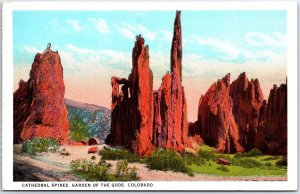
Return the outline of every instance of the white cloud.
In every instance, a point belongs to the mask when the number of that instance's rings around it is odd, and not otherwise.
[[[38,49],[32,46],[31,46],[26,45],[22,46],[22,49],[27,52],[32,54],[36,54],[36,53],[40,52]]]
[[[171,42],[172,40],[173,34],[171,32],[164,30],[160,30],[161,35],[161,39],[167,41],[167,42]]]
[[[107,68],[110,69],[126,69],[130,70],[131,66],[131,56],[130,52],[123,52],[106,49],[98,50],[83,48],[78,47],[72,44],[68,44],[64,53],[65,56],[66,54],[67,62],[67,66],[70,66],[70,70],[75,68],[82,69],[82,67],[85,72],[87,67],[94,68],[98,66],[102,66]],[[74,66],[74,61],[77,65]]]
[[[254,46],[263,46],[282,47],[286,47],[286,35],[279,32],[275,32],[270,35],[263,34],[263,33],[254,32],[250,32],[246,34],[245,39],[248,43]]]
[[[104,34],[107,33],[111,32],[110,31],[107,23],[104,19],[100,18],[94,19],[96,18],[90,18],[90,21],[94,23],[96,25],[96,29],[100,32]]]
[[[207,38],[203,38],[196,35],[191,36],[196,40],[198,44],[203,45],[209,46],[213,48],[218,51],[225,53],[228,56],[224,59],[232,60],[230,59],[236,59],[241,55],[244,57],[249,58],[253,56],[253,54],[249,51],[238,48],[238,47],[231,43],[214,38],[209,37]]]
[[[155,39],[156,35],[156,33],[152,32],[145,27],[139,24],[130,24],[124,23],[120,25],[119,24],[118,28],[121,34],[125,37],[131,39],[131,40],[135,38],[136,35],[140,34],[146,39],[152,41]]]
[[[131,40],[134,40],[135,36],[135,34],[127,28],[123,27],[119,27],[119,30],[122,35],[127,38]]]
[[[55,19],[51,20],[49,20],[48,23],[47,30],[49,29],[54,32],[62,32],[60,31],[67,33],[69,32],[69,29],[66,28],[65,23],[60,21],[61,20]]]
[[[68,25],[69,24],[72,28],[72,29],[79,32],[80,31],[83,29],[84,29],[84,27],[80,25],[78,21],[77,20],[73,20],[71,19],[66,21]]]

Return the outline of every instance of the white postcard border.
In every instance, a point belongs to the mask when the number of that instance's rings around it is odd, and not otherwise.
[[[297,129],[297,65],[297,2],[291,1],[245,1],[215,2],[203,1],[199,2],[193,1],[127,1],[77,2],[30,2],[3,2],[3,23],[2,60],[3,58],[2,73],[3,80],[2,95],[2,152],[2,170],[3,190],[297,190],[297,152],[297,136],[298,138]],[[184,181],[169,181],[125,182],[125,185],[133,183],[152,183],[153,187],[100,187],[103,182],[84,182],[92,184],[91,187],[73,187],[71,182],[33,182],[36,183],[47,183],[50,185],[57,183],[65,183],[72,186],[68,187],[24,187],[23,183],[34,183],[32,182],[13,182],[13,95],[13,53],[12,12],[15,10],[146,10],[177,10],[175,9],[186,10],[287,10],[287,61],[288,83],[288,181],[192,181],[188,182]],[[98,185],[92,186],[97,183]]]

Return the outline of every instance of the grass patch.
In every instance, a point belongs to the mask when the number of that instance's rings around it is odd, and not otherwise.
[[[169,150],[161,149],[162,150],[154,151],[153,151],[149,157],[145,158],[145,162],[148,166],[148,168],[153,169],[166,171],[171,170],[169,171],[181,172],[189,174],[191,176],[193,175],[190,168],[188,166],[186,160],[173,150]]]
[[[250,150],[249,152],[236,154],[224,154],[216,153],[216,151],[208,146],[205,145],[200,147],[199,151],[196,156],[190,155],[185,155],[184,159],[189,166],[193,172],[204,174],[208,174],[222,176],[286,176],[287,174],[286,164],[285,157],[281,156],[274,156],[262,155],[261,151],[256,149]],[[233,163],[230,165],[220,165],[216,163],[218,158],[225,158]]]
[[[285,157],[281,159],[276,162],[276,166],[281,167],[287,167],[287,157]]]
[[[240,158],[236,159],[236,157],[233,161],[232,159],[232,164],[237,166],[241,166],[245,168],[260,168],[264,166],[264,164],[256,160],[249,158]]]
[[[23,143],[22,147],[22,151],[28,154],[32,155],[36,155],[37,153],[46,152],[50,151],[55,152],[59,149],[60,145],[60,144],[58,141],[51,138],[44,138],[36,137],[38,138],[34,138]]]
[[[119,161],[117,164],[117,168],[115,173],[109,173],[111,166],[110,164],[105,162],[105,160],[100,160],[97,164],[95,161],[79,160],[73,160],[70,164],[70,168],[72,173],[88,181],[135,181],[140,179],[137,175],[136,169],[135,167],[131,168],[127,165],[129,164],[127,160],[123,161]]]
[[[263,154],[259,149],[253,148],[255,149],[251,149],[250,151],[242,153],[236,153],[235,156],[236,158],[247,157],[254,157],[263,155]]]
[[[229,168],[223,165],[221,165],[216,168],[216,169],[224,172],[229,172]]]
[[[206,174],[222,176],[284,176],[288,175],[286,169],[280,168],[271,169],[261,168],[245,168],[241,166],[239,166],[231,165],[226,167],[230,171],[226,172],[216,169],[220,166],[219,165],[211,161],[210,165],[205,165],[199,166],[194,164],[190,166],[192,171],[198,173],[202,174]]]
[[[139,160],[138,156],[125,149],[119,148],[115,148],[113,149],[109,148],[105,148],[101,150],[97,153],[104,159],[107,160],[127,160],[129,162],[138,162]]]

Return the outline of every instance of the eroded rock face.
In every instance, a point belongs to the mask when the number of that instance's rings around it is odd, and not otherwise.
[[[14,142],[24,141],[36,137],[50,137],[58,140],[63,144],[67,143],[69,132],[69,126],[68,115],[64,99],[65,88],[63,78],[63,70],[59,54],[50,50],[50,47],[41,54],[39,53],[35,56],[30,73],[30,79],[25,83],[22,79],[19,83],[19,88],[14,93]]]
[[[240,74],[237,80],[233,81],[230,87],[230,95],[232,99],[233,103],[233,109],[232,109],[234,116],[239,128],[239,137],[240,137],[239,141],[242,146],[248,150],[255,147],[256,138],[258,131],[259,124],[260,110],[263,104],[263,100],[264,100],[262,91],[258,79],[253,80],[249,81],[247,77],[245,72]]]
[[[184,149],[187,138],[187,129],[188,127],[187,118],[186,101],[185,96],[184,89],[182,85],[182,37],[180,16],[181,12],[177,10],[174,25],[174,31],[171,50],[171,59],[170,63],[171,73],[167,73],[163,76],[161,85],[158,91],[155,92],[154,108],[155,112],[154,119],[154,125],[153,142],[156,147],[163,147],[169,149],[174,149],[178,151],[182,151]]]
[[[233,105],[232,100],[229,95],[230,85],[230,74],[227,74],[223,79],[219,80],[210,87],[203,97],[202,95],[199,103],[198,118],[201,134],[200,134],[206,144],[216,147],[217,151],[226,153],[243,152],[244,150],[243,146],[239,142],[239,131],[232,110]]]
[[[281,84],[279,88],[276,84],[270,91],[270,94],[268,100],[267,110],[266,114],[264,130],[264,143],[262,147],[263,151],[270,153],[277,154],[287,154],[287,84]]]
[[[112,87],[112,121],[111,128],[112,132],[107,139],[107,143],[118,145],[128,148],[139,155],[149,155],[152,150],[152,143],[153,117],[154,113],[153,100],[153,77],[152,72],[149,66],[149,47],[144,45],[144,40],[139,34],[136,39],[132,54],[132,62],[133,67],[128,79],[122,78],[112,77],[111,81]],[[121,91],[118,90],[121,86]]]

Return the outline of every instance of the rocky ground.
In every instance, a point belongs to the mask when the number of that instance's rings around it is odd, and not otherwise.
[[[89,160],[92,155],[96,156],[96,160],[99,160],[99,155],[97,154],[88,154],[87,150],[91,146],[63,146],[59,149],[67,148],[65,149],[71,154],[68,156],[60,155],[60,153],[43,153],[39,155],[35,156],[31,156],[25,155],[20,152],[20,145],[15,145],[14,150],[14,181],[84,181],[70,174],[69,169],[69,164],[72,160],[81,159],[85,159]],[[141,179],[141,181],[222,181],[226,180],[235,181],[283,181],[287,180],[287,177],[279,177],[281,176],[273,177],[229,177],[208,175],[198,174],[192,177],[186,174],[177,172],[152,170],[148,169],[145,164],[137,163],[130,164],[131,167],[135,166],[137,169],[138,175]],[[115,170],[117,161],[112,161],[108,160],[107,162],[112,164],[112,170]],[[102,149],[103,145],[98,147]]]

